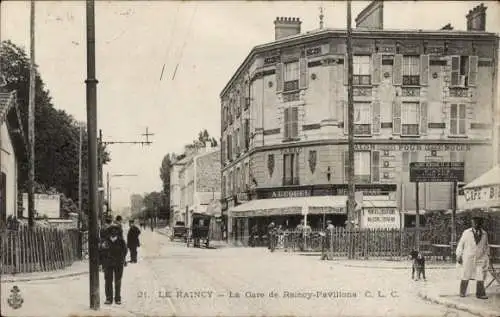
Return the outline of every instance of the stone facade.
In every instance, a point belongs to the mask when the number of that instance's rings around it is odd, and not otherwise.
[[[415,161],[465,161],[465,182],[469,182],[493,166],[494,97],[497,93],[497,62],[498,38],[494,33],[441,30],[437,31],[396,31],[355,29],[353,33],[355,130],[357,160],[355,164],[361,183],[398,185],[395,196],[401,210],[414,210],[414,184],[409,182],[408,163]],[[250,193],[254,188],[346,183],[345,166],[347,146],[347,79],[345,31],[322,29],[276,42],[255,47],[221,93],[222,154],[222,197],[231,200],[241,193]],[[443,182],[421,185],[421,209],[451,209],[451,185]],[[293,163],[287,165],[283,162],[285,155],[294,154]]]
[[[175,216],[181,221],[185,221],[187,225],[190,225],[193,213],[204,213],[211,201],[220,199],[220,152],[219,148],[214,148],[206,147],[200,149],[196,152],[191,153],[183,159],[180,167],[173,172],[178,172],[178,182],[180,191],[179,208],[179,215]]]

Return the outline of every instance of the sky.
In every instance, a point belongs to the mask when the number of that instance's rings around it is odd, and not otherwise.
[[[159,171],[162,159],[168,153],[181,153],[185,144],[191,143],[201,129],[206,129],[212,135],[220,139],[220,103],[219,94],[253,46],[274,41],[274,21],[277,16],[298,17],[302,20],[302,33],[319,28],[319,8],[323,5],[325,27],[346,28],[346,3],[342,1],[296,1],[292,2],[224,1],[96,1],[96,58],[98,125],[103,132],[103,141],[143,141],[146,127],[153,133],[151,146],[117,144],[109,146],[112,160],[103,170],[111,174],[135,174],[135,177],[111,177],[112,209],[129,206],[131,194],[161,190]],[[81,121],[86,121],[86,21],[85,1],[36,1],[35,59],[56,108],[63,109]],[[465,30],[468,10],[483,2],[488,7],[486,31],[500,33],[500,3],[493,1],[400,1],[384,3],[384,29],[424,29],[436,30],[450,22],[455,29]],[[29,51],[29,1],[1,1],[0,39],[12,41]],[[364,1],[352,1],[352,23],[356,16],[370,2]]]

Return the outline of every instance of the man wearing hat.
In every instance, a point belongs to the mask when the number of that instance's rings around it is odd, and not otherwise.
[[[102,263],[104,271],[106,305],[112,304],[113,300],[113,292],[114,294],[114,300],[116,304],[121,304],[121,283],[127,252],[127,247],[122,234],[122,229],[116,224],[111,224],[106,230],[105,240],[107,247],[103,250]],[[113,281],[114,283],[114,289],[113,286]]]
[[[483,219],[477,215],[472,218],[472,226],[464,231],[458,243],[456,251],[457,261],[461,270],[460,275],[461,279],[460,290],[460,296],[465,298],[469,280],[477,280],[476,297],[480,299],[485,299],[489,298],[486,296],[484,282],[488,268],[489,260],[489,248],[487,235],[486,231],[482,229]]]

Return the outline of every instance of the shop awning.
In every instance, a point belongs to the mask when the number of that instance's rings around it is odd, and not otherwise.
[[[467,189],[468,189],[488,186],[500,184],[500,166],[497,165],[471,182],[462,188]]]
[[[494,211],[494,209],[500,207],[500,166],[497,165],[468,184],[464,188],[464,196],[465,200],[461,207],[465,210],[481,210]]]
[[[230,214],[235,217],[260,216],[281,215],[323,213],[345,213],[346,202],[347,196],[313,196],[311,197],[303,197],[283,198],[265,199],[253,200],[241,205],[236,206],[230,209]],[[314,212],[319,210],[320,208],[321,212]]]

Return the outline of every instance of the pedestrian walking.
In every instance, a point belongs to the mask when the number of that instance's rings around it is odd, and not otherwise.
[[[130,263],[137,263],[137,248],[141,246],[140,245],[139,236],[141,232],[139,228],[134,224],[134,220],[130,220],[129,223],[129,228],[127,236],[127,246],[129,250],[130,254],[130,259],[131,257]]]
[[[274,236],[275,226],[274,222],[271,222],[268,226],[268,249],[273,251],[274,240]]]
[[[119,215],[118,215],[115,220],[115,223],[121,227],[123,229],[122,221],[123,221],[122,217]]]
[[[104,271],[105,289],[106,300],[104,304],[109,305],[113,303],[113,294],[114,296],[114,302],[119,305],[121,302],[121,283],[127,251],[127,247],[122,235],[121,229],[117,224],[112,224],[106,229],[105,242],[107,245],[103,252],[102,263]]]
[[[465,230],[462,235],[458,243],[456,251],[457,261],[460,272],[461,281],[460,286],[460,296],[465,298],[469,280],[476,280],[476,297],[479,299],[488,299],[485,292],[484,281],[486,277],[489,263],[489,248],[487,234],[485,230],[483,230],[483,219],[478,216],[472,217],[472,223],[471,228]]]

